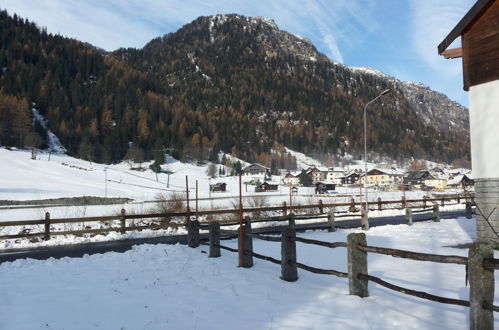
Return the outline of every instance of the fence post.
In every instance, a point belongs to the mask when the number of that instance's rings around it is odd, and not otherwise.
[[[281,279],[286,281],[293,282],[298,279],[297,271],[297,267],[289,264],[291,263],[289,262],[296,263],[296,240],[295,242],[296,235],[294,227],[283,228],[281,234]]]
[[[440,216],[439,205],[434,205],[433,208],[433,218],[434,216],[433,221],[436,222],[440,222]]]
[[[412,210],[410,208],[406,208],[406,217],[407,223],[410,227],[411,226],[413,225]]]
[[[407,208],[406,207],[406,197],[404,196],[402,196],[401,201],[401,209]]]
[[[210,222],[209,225],[209,257],[219,257],[221,256],[220,245],[220,223],[218,222]]]
[[[244,219],[243,234],[242,232],[243,237],[239,237],[239,242],[242,238],[243,240],[243,257],[242,264],[241,266],[245,268],[249,268],[253,266],[253,255],[252,257],[253,250],[252,237],[251,220],[249,216],[246,216]]]
[[[356,211],[355,206],[355,202],[354,198],[351,198],[349,211],[352,213]]]
[[[50,240],[50,213],[48,212],[46,212],[45,217],[45,230],[44,239],[46,240]]]
[[[445,197],[442,197],[441,201],[441,205],[442,207],[445,206]]]
[[[323,203],[321,199],[320,199],[318,203],[319,211],[320,215],[321,214],[325,213],[322,211],[324,211],[323,207]]]
[[[357,248],[358,245],[367,245],[365,233],[352,233],[347,236],[348,262],[349,290],[349,295],[356,295],[362,297],[369,297],[368,286],[368,280],[360,280],[358,277],[359,273],[368,275],[367,256],[367,252],[362,251]]]
[[[382,209],[382,201],[381,197],[378,197],[377,201],[378,205],[378,210],[381,211]]]
[[[294,213],[290,213],[288,217],[288,225],[293,228],[295,227],[295,215]]]
[[[334,210],[331,209],[328,215],[328,232],[335,232],[335,225]]]
[[[468,261],[468,269],[470,288],[470,330],[483,330],[494,329],[494,322],[493,311],[483,308],[483,304],[493,305],[494,293],[494,269],[489,270],[483,267],[483,262],[485,258],[493,258],[493,249],[491,244],[483,243],[473,243],[470,247]]]
[[[126,232],[126,213],[125,209],[121,209],[121,218],[120,216],[121,228],[120,233],[123,234],[127,233]]]
[[[471,219],[472,217],[472,203],[470,202],[466,202],[466,217],[467,219]]]
[[[457,204],[460,204],[461,198],[461,197],[458,193],[457,198]]]
[[[199,221],[197,220],[192,220],[188,222],[187,221],[188,239],[188,246],[192,248],[194,248],[198,247],[200,243],[199,234]]]
[[[283,216],[286,216],[287,214],[287,204],[285,200],[282,204],[283,210]]]
[[[423,208],[426,208],[427,206],[427,200],[426,202],[427,198],[426,196],[423,196]]]

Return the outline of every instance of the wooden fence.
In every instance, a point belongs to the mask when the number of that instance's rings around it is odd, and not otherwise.
[[[20,227],[17,233],[0,235],[0,239],[39,238],[49,240],[51,236],[62,235],[73,235],[80,236],[86,234],[94,235],[115,232],[125,233],[129,231],[154,230],[184,227],[189,223],[190,217],[232,215],[236,216],[242,211],[238,209],[204,210],[192,211],[187,203],[186,211],[178,212],[142,214],[127,214],[123,208],[120,215],[73,218],[54,218],[47,212],[44,219],[38,220],[0,221],[0,228],[15,227]],[[314,204],[288,206],[285,201],[281,206],[246,208],[242,210],[245,214],[271,212],[281,213],[282,216],[267,217],[256,221],[279,221],[291,211],[298,212],[308,210],[310,214],[305,217],[308,219],[328,217],[329,223],[336,218],[359,216],[356,212],[364,205],[357,201],[352,198],[350,202],[340,203],[324,203],[320,200]],[[379,210],[410,207],[415,213],[417,208],[425,209],[429,206],[448,205],[452,202],[462,203],[466,200],[461,194],[456,196],[433,199],[428,198],[409,200],[404,199],[398,200],[382,201],[380,197],[374,202],[370,202],[370,210]],[[80,224],[79,228],[75,229],[57,230],[57,224]],[[354,213],[334,212],[336,208],[345,208]],[[95,228],[97,223],[100,228]]]
[[[288,226],[282,230],[280,237],[266,236],[252,233],[250,217],[245,217],[243,230],[239,231],[238,240],[243,242],[241,250],[221,245],[222,234],[233,236],[236,231],[225,231],[220,229],[220,223],[216,222],[209,223],[209,242],[190,241],[189,246],[196,247],[200,244],[209,245],[209,257],[221,257],[220,249],[237,252],[243,255],[241,267],[249,268],[253,266],[253,257],[281,265],[281,280],[293,282],[298,280],[297,268],[318,274],[333,275],[349,279],[349,294],[364,297],[369,297],[368,282],[370,281],[394,291],[441,303],[470,307],[470,329],[476,330],[493,329],[494,325],[493,311],[499,312],[499,306],[494,306],[494,269],[499,269],[499,259],[493,259],[493,245],[482,243],[473,243],[469,249],[468,257],[448,255],[438,255],[387,248],[376,247],[367,245],[365,233],[352,233],[348,235],[347,242],[327,242],[297,237],[295,229],[295,218],[294,214],[287,215]],[[422,261],[457,264],[465,266],[467,285],[469,280],[470,290],[470,300],[464,300],[437,296],[432,294],[403,287],[390,283],[368,273],[367,253],[375,253],[400,258]],[[298,262],[296,258],[296,242],[315,245],[329,248],[346,247],[348,258],[348,273],[335,270],[315,268]],[[281,243],[281,260],[253,252],[252,238]],[[192,232],[189,237],[200,237]]]

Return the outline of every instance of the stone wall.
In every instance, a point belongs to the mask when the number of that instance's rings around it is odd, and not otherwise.
[[[477,225],[477,236],[479,241],[499,243],[499,238],[495,235],[494,230],[499,234],[499,178],[491,178],[487,179],[475,179],[475,201],[477,205],[476,213]],[[489,224],[485,218],[488,217]]]

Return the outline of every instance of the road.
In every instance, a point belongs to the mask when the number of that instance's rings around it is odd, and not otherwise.
[[[170,236],[147,238],[140,238],[102,242],[96,242],[70,245],[41,247],[0,250],[0,263],[21,259],[28,258],[43,260],[50,258],[77,257],[94,254],[112,252],[124,252],[130,250],[134,245],[147,244],[187,244],[187,235]],[[405,216],[388,216],[390,217],[371,218],[369,221],[371,227],[393,224],[402,224],[406,223]],[[296,228],[298,232],[313,229],[329,228],[327,222],[324,221],[320,223],[302,224],[297,224]],[[360,219],[354,220],[343,220],[335,222],[336,228],[355,228],[360,226]],[[281,226],[256,228],[252,232],[259,233],[280,233],[285,226]],[[466,216],[464,210],[458,211],[449,211],[440,213],[441,219],[448,219]],[[432,213],[424,214],[413,214],[413,222],[427,221],[432,219]],[[202,234],[201,239],[206,240],[208,235]]]

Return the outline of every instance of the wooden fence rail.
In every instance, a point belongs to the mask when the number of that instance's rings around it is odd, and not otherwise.
[[[327,242],[296,237],[294,227],[294,222],[290,221],[290,225],[282,231],[281,237],[272,237],[256,234],[252,234],[250,229],[245,236],[246,241],[255,238],[273,242],[281,241],[281,260],[253,252],[251,243],[249,248],[241,251],[227,247],[220,247],[233,252],[238,252],[277,264],[281,264],[281,279],[292,282],[298,280],[296,269],[299,268],[317,274],[333,275],[349,279],[350,294],[366,297],[369,295],[367,282],[371,281],[392,290],[424,299],[441,303],[470,307],[470,329],[476,330],[481,329],[493,329],[493,311],[499,312],[499,306],[493,305],[494,287],[494,280],[493,273],[494,269],[499,268],[499,259],[493,258],[492,246],[481,243],[474,243],[470,248],[468,257],[449,255],[439,255],[387,248],[377,247],[367,245],[364,233],[353,233],[348,235],[348,242]],[[469,272],[470,288],[470,301],[437,296],[429,293],[399,286],[385,281],[378,277],[368,274],[367,257],[367,252],[420,261],[444,263],[450,263],[467,266],[467,276]],[[341,247],[347,247],[348,257],[348,272],[343,272],[312,267],[296,261],[296,242],[332,248]],[[251,226],[251,221],[245,221],[245,226]],[[292,212],[289,219],[294,219]],[[214,244],[210,242],[210,246]]]
[[[0,222],[0,227],[23,227],[17,234],[0,235],[0,239],[10,239],[42,237],[47,240],[56,235],[69,235],[100,234],[112,232],[119,232],[123,234],[128,231],[153,230],[182,227],[188,223],[184,220],[191,214],[190,210],[179,212],[136,214],[126,214],[124,209],[119,215],[70,218],[51,218],[49,213],[46,214],[45,219],[12,221]],[[350,202],[340,203],[324,203],[320,199],[318,204],[296,205],[292,207],[287,205],[267,207],[247,208],[243,210],[246,214],[258,213],[275,211],[282,212],[283,216],[273,216],[255,220],[251,222],[288,221],[287,214],[293,210],[317,210],[323,213],[296,217],[296,219],[328,218],[331,223],[331,231],[334,231],[334,218],[353,217],[361,215],[354,213],[341,214],[332,210],[343,207],[355,208],[360,205],[360,201],[351,200]],[[465,199],[459,195],[451,197],[428,199],[381,201],[379,198],[376,204],[371,204],[372,208],[382,209],[383,204],[387,206],[406,202],[412,205],[422,203],[422,207],[426,207],[426,203],[440,203],[447,201],[460,201]],[[198,210],[197,216],[207,216],[240,213],[239,209],[225,209],[221,210]],[[55,230],[53,226],[59,224],[81,224],[81,228],[69,230]],[[220,222],[220,226],[228,226],[240,224],[231,220]],[[152,220],[149,224],[129,224],[134,220]],[[91,228],[90,223],[100,222],[106,227],[96,228]],[[30,232],[37,229],[37,226],[43,226],[41,232]],[[206,230],[206,225],[201,224],[201,228]],[[36,228],[26,228],[28,225]]]

